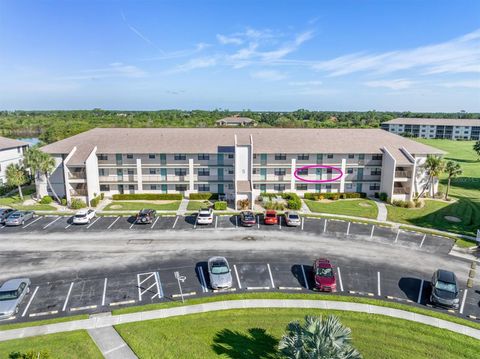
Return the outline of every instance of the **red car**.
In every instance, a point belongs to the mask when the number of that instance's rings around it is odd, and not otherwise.
[[[330,262],[328,259],[320,258],[315,261],[313,267],[315,283],[315,290],[321,291],[336,292],[336,279],[332,264]]]
[[[275,210],[267,210],[265,213],[264,220],[264,224],[269,225],[273,225],[278,224],[278,220],[277,213]]]

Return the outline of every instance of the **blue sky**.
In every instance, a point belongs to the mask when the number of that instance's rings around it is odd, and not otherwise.
[[[407,0],[297,1],[86,1],[0,0],[0,109],[89,109],[93,108],[142,110],[171,109],[294,110],[300,108],[315,110],[364,110],[459,111],[480,112],[480,1]]]

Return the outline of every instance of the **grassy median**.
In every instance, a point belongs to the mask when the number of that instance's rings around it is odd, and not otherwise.
[[[314,212],[345,215],[377,219],[378,210],[374,201],[366,199],[341,199],[343,200],[327,201],[321,201],[305,200],[305,202],[311,211]]]

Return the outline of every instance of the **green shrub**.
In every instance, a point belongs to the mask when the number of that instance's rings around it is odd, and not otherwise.
[[[73,198],[70,203],[70,208],[73,209],[78,209],[85,208],[87,206],[85,202],[83,200],[79,199]]]
[[[203,192],[201,193],[190,193],[189,195],[189,199],[192,200],[214,200],[218,199],[218,193],[215,193]]]
[[[61,201],[61,205],[63,206],[67,206],[67,199],[66,198],[62,198]]]
[[[238,200],[237,203],[241,210],[246,210],[250,208],[250,201],[248,199],[244,199],[242,200]]]
[[[47,195],[41,198],[43,199],[40,200],[40,204],[49,204],[53,202],[53,200],[51,196]]]
[[[97,207],[101,199],[101,196],[97,196],[90,201],[90,206],[93,207]]]
[[[410,208],[415,208],[415,204],[414,201],[408,201],[407,203],[407,207]]]
[[[293,210],[297,210],[301,209],[302,205],[300,197],[295,193],[283,193],[282,196],[287,202],[287,206],[288,208]]]
[[[141,194],[115,194],[112,196],[113,200],[181,200],[183,199],[183,195],[179,193],[177,194],[158,194],[145,193]]]
[[[105,195],[106,194],[102,193],[100,195],[101,200],[103,200]]]
[[[285,204],[281,202],[275,201],[268,201],[263,204],[263,207],[268,210],[278,210],[283,211],[285,208]]]
[[[387,193],[383,192],[382,192],[380,193],[379,194],[379,199],[382,201],[386,202],[388,198],[388,197]]]
[[[263,198],[261,199],[265,198],[269,198],[268,199],[274,198],[278,196],[282,196],[282,193],[271,193],[263,192],[259,195]]]
[[[214,203],[214,210],[226,210],[227,208],[227,202],[223,201],[218,201]]]
[[[339,198],[343,199],[347,199],[366,198],[366,193],[362,192],[354,192],[336,193],[332,192],[318,193],[308,193],[308,192],[304,194],[304,198],[310,200],[328,199],[333,200],[339,199]]]

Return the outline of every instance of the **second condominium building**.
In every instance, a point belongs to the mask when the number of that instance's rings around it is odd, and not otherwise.
[[[309,129],[209,128],[97,128],[48,145],[41,149],[56,158],[57,167],[49,179],[58,194],[68,200],[74,197],[80,197],[88,201],[102,192],[107,196],[119,193],[182,193],[209,192],[222,194],[227,200],[254,199],[262,192],[295,192],[302,196],[305,192],[364,192],[370,195],[384,191],[390,198],[408,200],[425,185],[426,178],[422,165],[428,154],[443,154],[440,150],[379,129]],[[298,176],[311,182],[299,180],[292,174],[298,169],[305,166],[315,166],[299,171]],[[44,180],[40,185],[43,196],[50,191]],[[333,179],[340,173],[334,168],[341,170],[343,174],[339,179],[329,182],[318,182]]]

